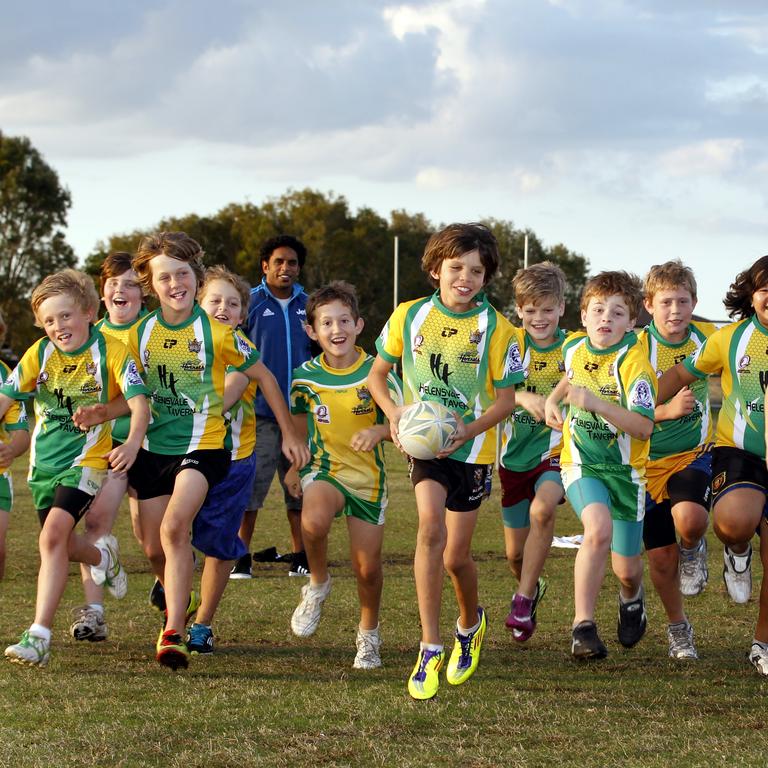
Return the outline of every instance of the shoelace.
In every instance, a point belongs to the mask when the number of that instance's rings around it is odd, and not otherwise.
[[[673,649],[678,649],[682,647],[688,647],[690,643],[689,631],[686,625],[674,626],[670,627],[670,634]]]
[[[422,682],[426,679],[426,667],[432,659],[441,653],[438,651],[427,650],[422,652],[421,662],[418,670],[414,677],[415,681]]]
[[[372,638],[366,635],[362,635],[359,640],[360,645],[359,652],[363,658],[369,659],[377,654],[377,647]]]

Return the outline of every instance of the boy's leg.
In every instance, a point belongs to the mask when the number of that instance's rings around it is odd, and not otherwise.
[[[206,555],[202,571],[200,588],[201,598],[200,605],[197,610],[195,619],[196,623],[210,626],[220,602],[228,582],[233,560],[223,560]]]
[[[610,509],[603,503],[595,502],[587,505],[581,512],[581,519],[584,529],[583,541],[576,555],[574,567],[574,601],[575,607],[574,626],[583,621],[594,621],[595,606],[604,576],[612,535],[612,523]]]
[[[709,520],[708,510],[700,504],[690,501],[686,501],[673,504],[672,513],[676,529],[680,537],[681,546],[686,549],[692,549],[696,547],[706,533]]]
[[[551,547],[553,535],[556,509],[563,497],[563,488],[559,482],[545,480],[537,489],[530,510],[531,528],[525,547],[522,570],[518,592],[528,598],[534,598],[539,578]]]
[[[478,516],[478,510],[460,512],[445,510],[445,523],[447,534],[446,543],[443,555],[443,564],[452,581],[459,609],[458,625],[464,628],[473,628],[478,620],[478,582],[476,565],[472,557],[471,549],[472,539]]]
[[[9,522],[9,511],[5,509],[0,508],[0,581],[4,578],[6,558],[6,539]]]
[[[519,582],[522,574],[523,562],[523,555],[530,530],[530,526],[520,527],[508,527],[505,522],[504,528],[505,548],[505,555],[511,571]]]
[[[357,581],[357,588],[360,605],[360,615],[359,630],[375,630],[379,624],[379,614],[383,583],[383,574],[381,556],[384,530],[383,526],[370,523],[348,515],[347,521],[350,543],[350,551],[353,568]]]
[[[617,632],[620,643],[625,647],[633,647],[645,634],[647,623],[642,582],[643,575],[642,548],[643,521],[613,520],[612,555],[612,568],[620,582],[619,605]]]
[[[768,676],[768,537],[768,522],[764,516],[760,526],[760,554],[763,572],[760,595],[759,613],[753,642],[749,654],[749,659],[760,675]]]
[[[139,511],[138,518],[141,535],[140,543],[151,568],[157,579],[164,583],[164,579],[166,560],[165,553],[162,545],[160,532],[163,519],[171,497],[170,495],[138,500]]]

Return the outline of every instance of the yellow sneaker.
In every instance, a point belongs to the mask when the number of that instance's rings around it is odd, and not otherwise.
[[[426,700],[435,696],[439,686],[439,673],[444,663],[444,654],[442,650],[438,651],[421,649],[411,675],[408,681],[408,690],[411,697],[418,700]]]
[[[467,681],[475,672],[479,663],[481,647],[487,626],[486,615],[483,607],[478,607],[478,614],[480,622],[478,629],[465,636],[456,632],[454,646],[447,666],[446,675],[448,682],[453,685],[459,685]]]

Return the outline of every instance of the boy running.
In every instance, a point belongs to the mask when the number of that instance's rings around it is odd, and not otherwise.
[[[346,516],[353,569],[357,580],[360,614],[353,668],[372,669],[381,666],[380,651],[379,612],[383,580],[381,554],[387,493],[382,440],[390,439],[390,430],[365,384],[374,359],[354,344],[364,325],[354,289],[349,283],[336,281],[312,293],[307,302],[307,334],[323,349],[322,354],[294,370],[291,394],[292,410],[298,431],[309,436],[311,460],[301,471],[303,493],[302,534],[310,567],[310,582],[302,588],[302,598],[291,619],[292,632],[301,638],[314,634],[320,620],[322,604],[330,593],[331,581],[327,561],[328,536],[334,517]],[[389,374],[388,385],[395,401],[402,402],[402,388],[394,375]]]
[[[560,469],[567,497],[584,527],[584,539],[576,557],[574,571],[575,614],[572,632],[572,656],[577,659],[602,659],[608,650],[600,638],[594,619],[596,602],[604,576],[609,549],[614,573],[620,581],[618,639],[623,646],[632,647],[641,639],[647,626],[643,595],[641,547],[646,488],[645,469],[654,416],[655,374],[631,330],[642,303],[642,284],[638,278],[625,272],[603,272],[587,281],[581,300],[581,318],[586,331],[567,338],[563,350],[566,374],[546,402],[547,424],[564,430]],[[560,408],[561,399],[570,405],[564,422]]]
[[[436,290],[433,295],[398,305],[377,341],[378,354],[368,379],[371,393],[388,418],[396,445],[398,420],[404,409],[390,395],[386,378],[398,360],[402,360],[407,403],[432,399],[456,411],[461,417],[451,445],[433,460],[409,460],[419,520],[414,567],[422,635],[419,654],[408,682],[409,695],[418,700],[435,697],[445,656],[440,635],[440,611],[444,569],[451,577],[459,607],[454,646],[447,667],[447,681],[454,686],[466,682],[477,669],[487,620],[484,609],[478,605],[477,571],[471,553],[472,536],[495,458],[496,425],[511,413],[515,404],[515,385],[524,379],[514,327],[490,305],[482,290],[499,268],[498,243],[490,230],[482,224],[452,224],[429,238],[421,264]]]
[[[535,632],[537,607],[546,590],[546,581],[540,576],[552,543],[556,506],[565,499],[559,468],[562,432],[549,428],[544,419],[544,406],[546,398],[562,378],[563,367],[561,347],[566,334],[557,326],[564,312],[565,277],[561,269],[551,262],[543,262],[518,271],[513,280],[517,313],[522,322],[524,331],[520,342],[525,380],[515,387],[516,408],[512,416],[504,422],[501,461],[499,471],[502,488],[502,516],[507,560],[519,583],[506,623],[516,641],[525,642]]]

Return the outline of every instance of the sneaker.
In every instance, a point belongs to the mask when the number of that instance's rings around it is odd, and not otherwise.
[[[571,653],[574,658],[579,660],[598,659],[604,659],[608,654],[608,650],[598,635],[596,625],[594,621],[585,620],[578,623],[572,630],[572,644]]]
[[[535,626],[536,623],[536,618],[538,606],[545,595],[548,587],[546,580],[543,577],[539,577],[537,581],[536,591],[533,598],[533,603],[531,611],[531,616]]]
[[[236,561],[230,573],[229,578],[236,580],[252,578],[252,559],[250,553],[247,553]]]
[[[29,630],[24,630],[18,643],[8,646],[5,650],[5,656],[11,661],[16,663],[42,667],[46,666],[50,657],[50,641],[34,635],[30,634]]]
[[[353,663],[353,668],[367,670],[381,667],[380,649],[381,641],[379,630],[377,627],[375,630],[364,632],[358,629],[356,640],[357,653]]]
[[[167,630],[162,632],[158,640],[156,650],[156,659],[161,665],[166,666],[174,670],[181,668],[187,668],[189,661],[189,651],[184,641],[180,635],[172,630]]]
[[[696,596],[702,592],[708,581],[707,550],[706,538],[702,538],[696,548],[692,550],[686,550],[680,547],[679,573],[681,594],[685,596]]]
[[[119,548],[117,540],[114,536],[105,534],[95,542],[95,546],[102,551],[106,551],[108,560],[106,569],[101,569],[95,566],[91,566],[91,576],[96,585],[106,585],[110,593],[119,600],[126,596],[128,582],[127,575],[119,560]]]
[[[446,678],[451,685],[459,685],[467,681],[476,670],[479,663],[481,647],[487,627],[486,613],[482,607],[478,607],[479,627],[467,635],[463,635],[456,631],[454,645],[446,671]]]
[[[437,651],[421,649],[408,682],[408,691],[411,697],[418,700],[427,700],[432,698],[436,695],[439,685],[439,673],[444,663],[444,654],[442,650]]]
[[[625,648],[630,648],[637,644],[643,636],[647,627],[647,618],[644,605],[644,593],[641,587],[639,598],[629,602],[623,602],[619,596],[619,614],[617,631],[619,641]]]
[[[694,643],[694,633],[691,624],[687,621],[670,624],[667,627],[667,634],[669,645],[669,657],[676,659],[698,659],[698,655]]]
[[[512,630],[513,638],[520,642],[525,642],[532,636],[536,627],[536,612],[538,604],[546,592],[547,584],[543,578],[539,578],[533,598],[528,598],[518,593],[514,595],[510,612],[504,624]]]
[[[302,552],[293,553],[291,561],[291,566],[289,572],[289,576],[293,577],[304,576],[310,576],[310,570],[305,551],[300,551]]]
[[[186,645],[191,655],[211,655],[214,651],[214,637],[211,627],[203,624],[193,623],[188,629],[186,637]]]
[[[191,590],[185,616],[185,624],[190,622],[201,604],[201,599],[197,592]],[[167,624],[168,616],[166,607],[163,612],[163,625],[161,631],[161,635],[165,631]]]
[[[762,644],[754,641],[748,655],[749,660],[756,669],[760,675],[768,676],[768,649]],[[9,653],[6,649],[6,655]]]
[[[723,577],[729,595],[736,604],[744,604],[748,602],[751,596],[752,584],[751,564],[752,548],[750,543],[746,552],[740,555],[732,553],[726,545],[723,552],[724,562]]]
[[[164,587],[160,581],[156,578],[150,590],[148,599],[150,605],[161,613],[166,611],[166,603]]]
[[[74,639],[79,641],[86,640],[93,642],[97,642],[106,640],[108,636],[108,628],[104,618],[103,613],[94,609],[89,605],[83,605],[72,610],[72,622],[70,626],[70,634]]]
[[[302,597],[301,601],[293,613],[291,620],[291,629],[296,636],[303,637],[309,637],[315,632],[321,618],[322,604],[331,592],[331,580],[330,575],[324,584],[316,586],[309,583],[302,587],[301,593]]]
[[[276,562],[280,562],[280,556],[275,546],[271,546],[253,553],[252,558],[254,562],[262,562],[267,563]]]

